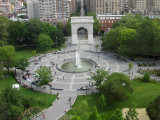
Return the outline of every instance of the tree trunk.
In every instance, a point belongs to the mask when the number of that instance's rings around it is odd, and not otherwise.
[[[8,71],[8,76],[9,74],[9,67],[7,67]]]

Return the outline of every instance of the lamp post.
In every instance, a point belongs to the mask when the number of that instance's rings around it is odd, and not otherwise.
[[[99,51],[97,51],[98,53],[98,61],[99,59]]]
[[[60,51],[58,51],[58,61],[59,59],[59,55]]]
[[[86,84],[86,96],[87,94],[87,88],[88,86]]]
[[[57,46],[57,36],[56,38],[56,48]]]

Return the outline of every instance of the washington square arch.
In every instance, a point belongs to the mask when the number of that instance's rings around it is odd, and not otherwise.
[[[82,42],[88,44],[94,44],[93,35],[93,22],[94,24],[93,16],[82,16],[84,17],[80,16],[82,17],[71,17],[71,22],[72,38],[72,44],[78,44]]]

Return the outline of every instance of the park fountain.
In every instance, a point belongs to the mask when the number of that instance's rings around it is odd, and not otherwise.
[[[75,53],[75,58],[71,59],[67,59],[66,61],[66,59],[57,65],[57,69],[64,72],[74,73],[78,73],[90,71],[95,68],[96,65],[97,67],[97,63],[90,59],[82,58],[80,58],[80,55],[77,50]]]
[[[80,68],[82,66],[80,65],[81,63],[78,52],[76,50],[76,63],[75,67]]]

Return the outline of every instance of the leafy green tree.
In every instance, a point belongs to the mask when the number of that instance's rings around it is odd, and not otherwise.
[[[4,68],[2,64],[0,64],[0,80],[3,80],[4,78],[4,69],[3,71]]]
[[[37,53],[35,49],[33,52],[32,50],[32,56],[35,56]]]
[[[91,78],[87,79],[90,80],[92,80],[96,82],[95,84],[98,88],[101,84],[101,83],[105,81],[106,79],[107,81],[108,72],[103,69],[98,69],[97,68],[96,73],[92,73]]]
[[[151,120],[160,120],[160,96],[158,96],[153,100],[155,101],[150,102],[146,109],[148,115]]]
[[[83,100],[81,106],[82,111],[87,109],[88,107],[88,102],[85,100]]]
[[[102,107],[106,106],[107,102],[106,104],[106,99],[103,94],[99,97],[99,103],[101,107]]]
[[[26,44],[25,37],[25,36],[27,33],[27,31],[24,23],[19,21],[10,21],[8,30],[9,34],[9,41],[8,39],[9,43],[9,44],[13,45],[17,45]]]
[[[138,114],[135,107],[137,106],[134,104],[133,103],[133,107],[128,109],[130,110],[126,112],[126,116],[124,120],[139,120],[138,116],[137,118]]]
[[[133,49],[132,45],[133,47],[133,43],[136,39],[137,32],[135,31],[137,30],[127,28],[125,28],[119,31],[119,37],[118,35],[117,40],[120,44],[121,45],[117,48],[117,52],[123,54],[128,54],[126,55],[133,54],[134,47]]]
[[[27,43],[26,41],[27,45],[30,44],[35,44],[37,39],[38,39],[38,35],[42,32],[42,22],[38,19],[33,18],[29,20],[30,21],[25,22],[25,26],[28,32],[27,33],[25,37],[27,39]]]
[[[41,85],[39,86],[44,85],[45,85],[52,81],[53,80],[52,76],[53,77],[51,74],[51,70],[47,67],[45,66],[41,66],[40,69],[37,69],[36,72],[37,75],[36,76],[38,79],[38,85]]]
[[[65,41],[64,35],[63,35],[62,31],[58,29],[52,25],[48,23],[43,23],[42,26],[42,32],[50,36],[50,37],[55,44],[57,46],[61,46]]]
[[[0,58],[0,62],[2,62],[5,68],[6,67],[8,70],[8,75],[9,73],[9,69],[15,66],[16,60],[16,55],[15,48],[12,46],[4,46],[0,47],[0,53],[1,57]]]
[[[19,92],[20,91],[15,90],[17,89],[8,88],[4,88],[6,89],[2,90],[0,98],[1,98],[0,101],[0,116],[2,120],[15,120],[19,118],[22,114],[24,110],[23,103],[23,98]]]
[[[95,47],[97,50],[99,46],[99,44],[96,44]]]
[[[43,33],[41,33],[38,38],[37,41],[37,48],[41,50],[45,51],[49,49],[53,46],[53,42],[49,36]]]
[[[28,59],[24,57],[19,57],[16,62],[16,63],[15,67],[18,69],[20,69],[24,71],[25,69],[29,64]]]
[[[79,116],[75,115],[76,116],[71,117],[71,120],[82,120]]]
[[[59,22],[56,24],[56,27],[58,30],[63,31],[63,24]]]
[[[97,111],[97,107],[95,106],[93,110],[93,112],[91,112],[89,116],[89,120],[102,120],[100,115],[99,115]]]
[[[71,23],[68,21],[66,25],[65,29],[67,36],[71,36]]]
[[[99,89],[100,93],[104,95],[107,99],[107,101],[112,101],[116,100],[119,101],[127,99],[130,94],[131,94],[133,90],[130,82],[131,82],[130,78],[126,75],[121,73],[113,73],[107,77],[107,81],[104,81],[104,82],[100,87]]]
[[[128,65],[129,71],[133,68],[133,63],[131,61]]]
[[[124,120],[122,114],[122,110],[118,109],[114,110],[112,113],[105,115],[107,116],[103,116],[103,120]]]
[[[150,80],[150,76],[148,72],[145,72],[143,78],[142,77],[143,82],[149,82]]]
[[[7,43],[8,31],[7,30],[9,26],[9,22],[8,18],[4,16],[0,16],[0,46],[3,46],[9,44]]]

